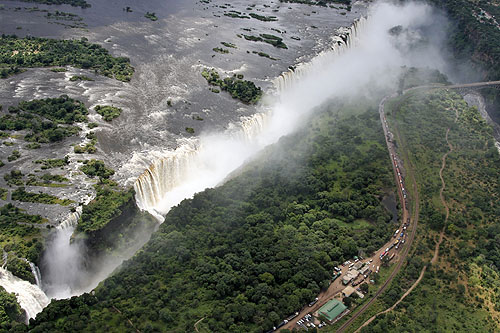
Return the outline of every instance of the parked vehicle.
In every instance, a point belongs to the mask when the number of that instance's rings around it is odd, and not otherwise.
[[[318,297],[316,297],[315,300],[310,303],[309,302],[309,307],[310,307],[317,303],[318,299]]]

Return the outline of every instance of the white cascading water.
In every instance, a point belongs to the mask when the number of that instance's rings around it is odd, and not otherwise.
[[[82,206],[78,206],[75,212],[70,213],[66,219],[61,224],[57,226],[56,232],[50,244],[45,251],[43,260],[46,262],[49,269],[44,270],[45,277],[44,289],[51,298],[59,299],[66,298],[77,293],[72,289],[74,282],[79,281],[83,263],[82,253],[78,243],[71,243],[71,237],[77,225],[82,212]],[[90,201],[90,198],[86,200]]]
[[[220,156],[220,152],[214,151],[204,144],[206,140],[189,140],[174,151],[168,153],[153,163],[143,174],[139,176],[134,185],[138,207],[142,210],[146,210],[160,221],[163,221],[163,216],[166,212],[165,207],[169,208],[179,203],[182,199],[190,197],[194,194],[193,190],[200,191],[206,188],[215,186],[219,180],[241,164],[241,159],[232,159],[225,156]],[[266,121],[266,113],[258,113],[250,117],[243,118],[240,127],[230,126],[225,134],[233,139],[233,149],[243,144],[247,146],[252,143],[252,138],[261,133]],[[210,136],[210,142],[219,141],[219,136]],[[238,152],[234,150],[234,157],[238,156]],[[166,192],[170,194],[165,196]]]
[[[57,226],[57,229],[60,230],[77,227],[76,226],[77,224],[82,212],[82,207],[78,206],[75,211],[76,212],[71,212],[68,216],[62,223]]]
[[[40,270],[35,264],[27,260],[26,261],[30,266],[32,272],[36,282],[36,285],[16,277],[12,273],[5,269],[7,261],[8,255],[4,250],[3,255],[3,264],[0,271],[0,284],[6,291],[14,293],[22,309],[26,311],[28,319],[33,318],[49,304],[50,300],[42,289],[42,282]],[[80,259],[79,252],[75,249],[67,246],[70,242],[70,238],[81,214],[82,210],[80,205],[75,212],[69,214],[68,218],[57,227],[57,233],[54,241],[58,246],[51,247],[49,255],[59,261],[64,262],[73,262],[73,265],[78,265],[79,261],[74,259]],[[64,265],[61,269],[51,274],[51,277],[58,275],[61,276],[68,276],[69,269],[78,272],[78,270],[73,266]],[[69,293],[68,289],[58,292],[53,296],[58,296],[62,295],[67,296]],[[64,258],[69,258],[65,261]]]
[[[35,279],[36,283],[36,285],[40,288],[42,288],[42,284],[41,275],[39,268],[33,263],[28,261],[29,264],[33,275]]]
[[[135,182],[136,200],[139,208],[146,210],[161,221],[169,209],[183,200],[206,188],[216,186],[232,171],[241,166],[243,162],[265,146],[275,142],[283,135],[290,133],[295,126],[295,122],[302,114],[298,114],[288,122],[277,119],[276,115],[281,116],[275,108],[269,112],[260,112],[251,117],[243,118],[238,126],[231,126],[223,135],[209,135],[188,142],[161,158],[153,162],[150,166]],[[298,86],[305,78],[317,75],[326,64],[356,45],[362,30],[365,25],[366,19],[362,18],[355,22],[351,28],[340,28],[332,39],[332,46],[330,50],[322,52],[308,63],[299,64],[295,69],[284,73],[273,81],[281,101],[291,92],[295,93]],[[286,102],[276,105],[283,107]]]
[[[134,183],[137,204],[142,209],[148,211],[161,221],[170,208],[186,198],[192,197],[195,193],[220,184],[227,176],[264,147],[275,142],[282,136],[290,133],[318,106],[333,97],[356,97],[373,85],[386,89],[393,89],[401,65],[412,65],[407,56],[396,47],[388,32],[390,28],[400,25],[404,28],[426,24],[431,11],[430,7],[419,4],[396,6],[387,3],[383,3],[372,7],[369,20],[361,19],[349,29],[339,29],[340,37],[333,38],[332,49],[317,56],[308,64],[298,65],[295,71],[285,73],[274,81],[279,97],[269,112],[262,112],[250,117],[241,119],[241,124],[232,126],[224,133],[204,135],[196,139],[188,139],[176,149],[155,160],[151,165]],[[88,273],[83,264],[84,248],[80,248],[79,242],[70,241],[81,213],[80,208],[58,227],[57,232],[45,254],[44,288],[51,298],[67,298],[91,290],[117,267],[121,261],[110,264],[104,258],[101,271]],[[155,151],[148,152],[151,157]],[[131,165],[135,164],[132,157]]]
[[[6,266],[8,258],[8,254],[4,249],[3,251],[3,262],[1,267],[4,268]]]
[[[346,99],[368,95],[375,89],[394,89],[402,66],[440,66],[443,62],[439,54],[440,45],[418,48],[419,54],[413,54],[412,48],[407,46],[412,44],[411,36],[418,33],[420,27],[432,25],[436,19],[433,15],[431,7],[423,4],[409,3],[400,6],[381,2],[370,6],[369,19],[361,18],[349,28],[340,28],[332,39],[331,48],[319,54],[306,64],[298,64],[295,69],[284,73],[274,80],[278,97],[269,112],[259,114],[255,117],[242,122],[239,133],[223,133],[201,136],[158,159],[135,181],[136,199],[139,207],[150,212],[161,221],[170,208],[185,198],[192,197],[195,193],[220,184],[228,175],[265,146],[277,142],[279,138],[293,132],[316,107],[333,98],[340,97]],[[392,35],[389,30],[400,25],[403,31],[411,31],[411,34]]]
[[[25,310],[28,318],[27,319],[33,318],[47,306],[50,301],[43,291],[39,287],[19,278],[15,277],[11,272],[3,268],[0,268],[0,284],[7,292],[15,294],[18,302],[23,310]]]
[[[282,74],[273,81],[279,95],[287,91],[290,91],[296,83],[300,81],[303,77],[312,75],[314,72],[322,70],[325,61],[330,61],[332,57],[338,56],[342,54],[350,48],[356,45],[361,33],[365,27],[367,19],[363,17],[358,20],[349,28],[339,28],[336,35],[332,37],[331,48],[320,53],[310,61],[306,63],[299,63],[294,68],[282,73]]]

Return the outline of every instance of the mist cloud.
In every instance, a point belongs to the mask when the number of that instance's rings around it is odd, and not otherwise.
[[[372,5],[369,10],[369,19],[361,20],[351,34],[350,48],[335,43],[335,50],[324,52],[307,64],[298,67],[295,73],[288,73],[278,80],[286,81],[277,85],[283,87],[266,107],[262,106],[260,114],[244,123],[241,130],[222,133],[206,133],[198,139],[189,140],[180,148],[155,161],[148,171],[139,178],[135,185],[137,202],[140,208],[147,210],[160,219],[174,205],[198,192],[221,183],[227,176],[264,147],[277,141],[280,137],[292,133],[301,123],[304,117],[314,112],[315,108],[333,98],[355,98],[361,96],[370,96],[377,91],[384,90],[391,92],[396,90],[401,66],[423,66],[445,70],[446,64],[440,52],[441,48],[439,34],[430,36],[429,32],[442,24],[435,22],[443,19],[434,12],[432,8],[424,4],[410,3],[398,5],[385,2]],[[54,276],[62,275],[60,279],[52,278],[53,294],[75,295],[89,290],[111,270],[104,266],[100,275],[88,277],[79,261],[85,249],[56,241],[48,251],[56,260],[47,260],[48,271]],[[388,31],[395,26],[401,26],[402,32],[396,36]],[[101,262],[109,262],[106,257]],[[113,267],[119,263],[113,262]],[[75,290],[74,285],[80,286]]]

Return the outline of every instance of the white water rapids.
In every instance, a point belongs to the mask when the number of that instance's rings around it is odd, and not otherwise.
[[[15,294],[18,302],[20,305],[26,312],[28,318],[34,318],[36,314],[42,311],[44,307],[48,305],[50,301],[43,291],[39,287],[19,278],[15,277],[12,273],[3,268],[0,268],[0,284],[7,292]]]
[[[289,133],[295,128],[300,118],[330,95],[319,96],[315,102],[305,96],[304,100],[311,103],[303,107],[295,99],[300,96],[306,82],[318,76],[339,57],[346,54],[350,49],[355,48],[366,25],[366,18],[361,18],[354,23],[352,27],[339,29],[332,39],[330,50],[322,52],[308,63],[299,64],[294,70],[287,71],[273,81],[280,100],[269,110],[263,110],[252,117],[242,119],[241,123],[221,134],[208,135],[188,141],[175,150],[154,161],[137,180],[134,185],[137,203],[140,208],[149,212],[161,221],[170,208],[186,198],[192,197],[195,193],[217,185],[231,172],[239,167],[248,159],[264,147],[277,141],[280,137]]]
[[[264,147],[278,141],[280,137],[291,133],[316,107],[333,98],[356,98],[369,95],[374,88],[395,90],[402,66],[432,67],[442,70],[446,67],[439,52],[441,46],[430,43],[423,47],[421,32],[443,18],[434,16],[431,7],[423,4],[409,3],[400,6],[387,3],[378,3],[371,6],[367,19],[361,18],[349,28],[340,28],[332,38],[330,49],[319,54],[307,63],[302,63],[279,76],[274,82],[277,92],[276,100],[253,117],[242,121],[238,130],[232,129],[223,133],[202,136],[182,144],[179,148],[156,159],[134,184],[138,206],[163,221],[163,216],[176,204],[207,188],[217,186],[232,172]],[[401,27],[402,34],[391,34],[390,29],[397,26]]]

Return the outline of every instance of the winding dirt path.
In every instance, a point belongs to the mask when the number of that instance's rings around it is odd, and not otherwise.
[[[206,318],[204,317],[202,318],[195,323],[194,326],[196,332],[199,332],[197,325],[203,320]]]
[[[129,318],[125,318],[129,324],[136,332],[137,333],[143,333],[138,329],[137,329],[133,323]],[[113,305],[112,306],[112,307],[115,311],[121,315],[123,315],[123,313]]]
[[[445,135],[447,146],[448,144],[449,149],[442,157],[442,164],[439,172],[439,176],[442,184],[440,191],[440,198],[441,202],[445,208],[446,213],[443,227],[440,233],[439,238],[437,242],[435,247],[434,254],[430,262],[430,264],[434,265],[439,257],[439,249],[442,242],[444,238],[444,234],[446,226],[446,223],[449,217],[449,207],[444,197],[444,191],[446,187],[446,184],[444,180],[443,173],[446,166],[446,160],[448,156],[454,149],[448,138],[450,130],[450,128],[448,128]],[[396,303],[387,309],[376,314],[370,318],[354,332],[356,333],[360,332],[362,328],[368,325],[377,317],[382,314],[388,313],[393,310],[416,288],[423,278],[428,266],[429,265],[425,265],[422,269],[418,278],[414,283],[402,296]],[[455,117],[454,122],[458,121],[458,110],[455,110]]]

